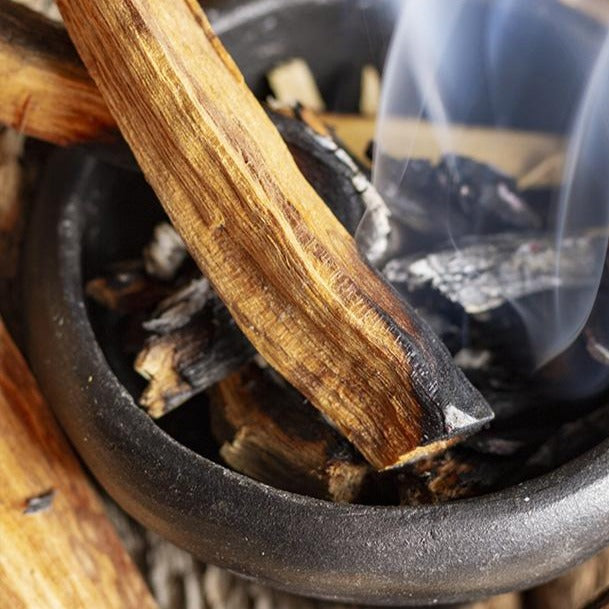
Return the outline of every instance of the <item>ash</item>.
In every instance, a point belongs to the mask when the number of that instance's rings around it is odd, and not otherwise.
[[[554,239],[538,237],[524,237],[513,234],[502,234],[464,242],[460,247],[442,250],[415,259],[409,258],[393,259],[385,266],[384,274],[391,283],[405,283],[411,292],[429,285],[450,301],[461,306],[469,315],[481,314],[527,296],[561,287],[574,288],[590,286],[597,279],[594,271],[597,252],[596,237],[583,236],[564,240],[558,252]]]

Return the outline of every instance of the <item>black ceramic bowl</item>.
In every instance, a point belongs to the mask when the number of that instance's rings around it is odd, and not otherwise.
[[[135,518],[200,558],[297,594],[367,603],[412,605],[459,602],[532,585],[551,577],[583,560],[609,542],[609,446],[608,442],[553,473],[495,494],[446,505],[396,508],[333,504],[276,490],[231,471],[178,443],[140,410],[108,364],[92,328],[83,296],[83,276],[130,248],[138,249],[160,213],[146,184],[138,174],[117,170],[82,152],[58,153],[50,164],[30,228],[26,266],[26,312],[29,334],[29,354],[38,380],[67,433],[87,465],[110,494]],[[279,58],[296,55],[306,56],[326,92],[347,65],[382,60],[391,23],[382,0],[257,0],[216,15],[216,27],[259,95],[264,93],[263,74]],[[601,31],[588,21],[568,19],[563,23],[592,51]],[[565,112],[564,100],[554,108],[541,108],[538,121],[548,128],[560,131]],[[563,62],[561,76],[578,86],[579,67]],[[353,111],[355,91],[331,102],[334,107]],[[484,10],[485,0],[470,0],[471,10]],[[550,48],[558,42],[551,38],[539,42]],[[536,27],[530,16],[522,27]]]

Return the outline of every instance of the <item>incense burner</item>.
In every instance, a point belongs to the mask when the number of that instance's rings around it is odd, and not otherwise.
[[[204,560],[297,594],[370,604],[429,605],[467,601],[509,590],[524,588],[551,577],[585,559],[609,541],[609,443],[605,443],[553,473],[494,494],[444,505],[420,507],[376,507],[335,504],[277,490],[233,472],[196,452],[172,438],[172,430],[159,427],[133,402],[133,372],[108,363],[113,354],[101,350],[83,294],[83,280],[109,261],[139,251],[160,215],[149,187],[138,173],[113,167],[82,151],[67,151],[54,155],[41,188],[27,243],[26,306],[30,359],[44,392],[77,450],[104,488],[136,519]],[[335,110],[354,111],[358,80],[337,89],[332,84],[345,65],[372,62],[381,67],[392,25],[391,1],[298,0],[286,1],[223,2],[222,12],[211,12],[217,30],[257,95],[265,96],[264,75],[278,60],[299,55],[309,62],[324,92],[341,91],[341,97],[332,101]],[[540,107],[536,117],[527,113],[527,125],[514,116],[514,126],[560,131],[565,121],[565,106],[557,101],[556,108]],[[563,26],[591,48],[601,40],[602,28],[583,18],[574,19],[566,7]],[[565,65],[561,77],[581,87],[577,65]],[[468,9],[483,18],[485,1],[469,0]],[[531,18],[521,25],[533,32],[537,23]],[[558,44],[558,39],[542,40],[549,50]],[[478,100],[480,116],[484,117],[484,100]],[[338,31],[344,38],[344,44],[334,43]]]

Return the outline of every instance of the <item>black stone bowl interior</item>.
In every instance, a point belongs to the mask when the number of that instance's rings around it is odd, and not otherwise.
[[[231,471],[190,449],[188,439],[179,442],[137,407],[119,371],[113,370],[99,344],[106,339],[94,333],[83,293],[83,281],[103,265],[141,247],[162,212],[141,175],[112,167],[80,151],[66,151],[56,154],[49,165],[32,220],[27,243],[25,296],[30,360],[44,392],[83,460],[108,492],[136,519],[200,558],[286,590],[304,595],[373,604],[429,605],[470,600],[531,585],[551,577],[581,561],[609,542],[609,446],[607,442],[553,473],[495,494],[440,506],[396,508],[333,504],[277,490]],[[217,29],[258,94],[265,95],[264,74],[278,59],[297,55],[308,59],[333,109],[353,111],[357,97],[357,77],[350,84],[345,66],[382,62],[393,20],[386,1],[377,0],[258,0],[230,6],[226,13],[213,12]],[[600,30],[586,21],[564,20],[591,52]],[[564,102],[557,109],[540,108],[539,122],[556,131],[564,127]],[[562,64],[563,77],[579,83],[578,66]],[[487,2],[472,0],[467,7],[482,11]],[[334,86],[343,77],[344,87]]]

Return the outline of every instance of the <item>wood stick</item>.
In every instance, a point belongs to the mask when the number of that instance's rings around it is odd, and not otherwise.
[[[609,609],[609,590],[604,590],[592,603],[586,605],[585,609]]]
[[[17,268],[19,244],[24,223],[23,212],[23,197],[24,179],[20,161],[23,145],[23,137],[11,129],[5,129],[3,133],[0,129],[0,280],[4,280],[14,277]]]
[[[105,141],[115,137],[115,123],[100,95],[74,51],[61,25],[27,8],[9,0],[0,0],[0,77],[2,84],[0,91],[0,121],[28,135],[63,145],[91,140]]]
[[[202,10],[193,0],[159,3],[136,0],[123,1],[61,0],[58,5],[70,35],[108,104],[141,167],[193,257],[248,338],[267,361],[320,409],[378,470],[393,467],[443,447],[445,439],[474,431],[491,418],[490,408],[453,363],[448,351],[434,335],[358,255],[354,242],[303,177],[270,119],[244,83],[243,77],[214,34]]]
[[[378,69],[373,65],[369,64],[362,67],[359,109],[362,115],[372,117],[376,117],[380,105],[381,95],[381,78]]]
[[[550,607],[554,609],[600,609],[606,607],[602,604],[603,593],[609,586],[609,548],[601,552],[578,567],[571,570],[562,576],[530,590],[525,593],[526,607],[532,609],[546,609]]]
[[[233,469],[277,488],[337,502],[355,502],[360,495],[370,468],[343,438],[324,421],[319,414],[293,389],[274,382],[269,374],[252,364],[220,382],[212,392],[212,429],[221,446],[220,453],[225,462]]]
[[[146,273],[141,260],[130,260],[118,263],[101,276],[87,282],[85,289],[86,295],[105,308],[123,314],[128,313],[132,314],[140,311],[145,312],[155,306],[174,291],[170,285],[160,281]]]
[[[0,71],[3,85],[0,89],[0,121],[17,127],[24,133],[59,145],[110,138],[117,135],[114,122],[96,86],[85,70],[63,27],[10,0],[0,0]],[[451,131],[455,153],[470,156],[516,178],[526,177],[526,188],[540,188],[560,184],[564,154],[564,139],[554,135],[513,130],[495,130],[487,127],[455,126]],[[442,153],[437,134],[428,122],[402,119],[396,122],[393,136],[386,141],[387,151],[402,159],[406,151],[415,156],[436,161]],[[337,135],[362,163],[369,164],[366,151],[375,134],[375,117],[324,113],[321,119],[336,131]],[[554,156],[551,165],[546,160]]]
[[[301,58],[292,58],[280,64],[268,72],[267,79],[274,97],[281,103],[290,106],[300,104],[314,111],[319,112],[325,110],[325,104],[318,88],[314,77],[307,63]]]
[[[383,152],[399,160],[407,157],[427,159],[436,163],[446,152],[468,157],[491,166],[516,179],[527,175],[527,188],[541,188],[561,184],[565,142],[564,138],[555,134],[507,129],[499,129],[483,126],[455,124],[443,127],[420,119],[399,117],[390,119],[382,129]],[[364,156],[374,136],[374,119],[357,115],[334,115],[327,121],[335,128],[337,136],[360,158]],[[537,175],[533,171],[550,157],[554,157],[551,165]],[[449,141],[449,150],[443,147]]]
[[[99,501],[48,409],[23,358],[13,343],[0,319],[0,478],[2,497],[0,504],[0,535],[2,550],[0,557],[0,606],[20,608],[63,607],[73,609],[100,607],[111,609],[154,609],[156,605],[106,517]]]

